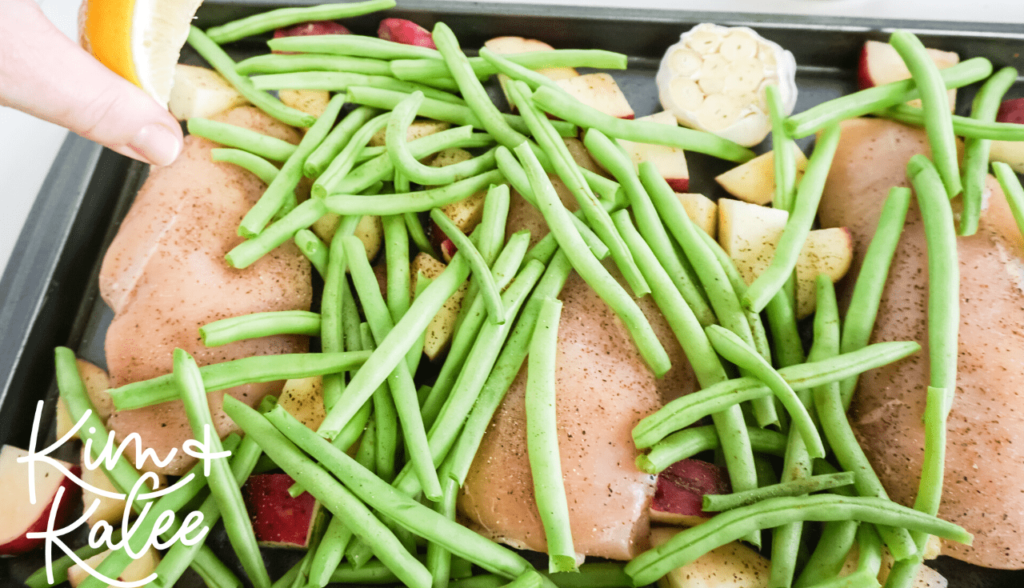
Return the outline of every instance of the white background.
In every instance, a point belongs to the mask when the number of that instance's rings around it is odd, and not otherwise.
[[[619,7],[636,7],[660,9],[749,12],[929,20],[1019,23],[1024,33],[1024,0],[489,0],[498,3],[524,3]],[[25,219],[66,134],[64,129],[34,119],[12,109],[0,107],[0,236],[0,271],[5,267]],[[79,0],[36,0],[45,13],[63,32],[74,38]],[[3,1],[0,0],[0,18],[3,18]]]

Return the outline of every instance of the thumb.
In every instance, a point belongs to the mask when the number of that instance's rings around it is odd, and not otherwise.
[[[0,17],[0,105],[10,106],[47,121],[52,122],[127,156],[157,165],[169,165],[178,157],[183,143],[180,125],[170,114],[145,92],[112,72],[54,27],[32,0],[4,0]]]

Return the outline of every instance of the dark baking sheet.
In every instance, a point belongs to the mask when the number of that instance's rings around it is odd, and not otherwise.
[[[104,252],[148,171],[147,167],[73,135],[63,145],[33,207],[0,284],[0,442],[27,446],[35,404],[42,399],[51,417],[56,394],[52,354],[56,345],[68,345],[81,356],[103,366],[103,337],[112,315],[99,298],[96,278]],[[865,39],[885,40],[889,31],[900,27],[918,32],[927,46],[959,52],[962,57],[985,56],[998,68],[1009,64],[1024,72],[1024,33],[1016,25],[804,17],[794,16],[399,0],[401,7],[389,11],[389,16],[408,18],[428,28],[439,19],[449,24],[466,48],[480,47],[486,39],[503,34],[540,38],[557,47],[602,48],[630,55],[630,70],[613,73],[639,117],[660,110],[652,80],[663,51],[684,31],[701,22],[749,26],[793,52],[798,62],[799,111],[855,89],[857,59]],[[933,564],[948,577],[953,588],[1007,588],[1024,586],[1024,573],[979,569],[943,557]],[[196,25],[204,28],[270,8],[317,3],[300,1],[283,3],[254,0],[208,0],[199,11]],[[717,197],[720,192],[712,178],[729,164],[688,153],[693,190]],[[39,552],[21,558],[0,560],[0,586],[16,586],[43,563]],[[265,50],[262,37],[234,43],[227,48],[238,58]],[[268,550],[268,564],[274,577],[284,571],[296,555]],[[355,33],[374,34],[380,14],[344,21]],[[974,89],[966,88],[958,94],[958,113],[967,114]],[[218,532],[211,541],[227,562],[234,561]],[[1019,80],[1007,97],[1024,96],[1024,80]],[[186,48],[182,61],[198,63],[196,56]],[[186,576],[181,585],[201,585],[195,576]]]

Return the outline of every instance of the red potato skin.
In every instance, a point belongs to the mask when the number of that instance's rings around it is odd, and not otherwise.
[[[332,35],[332,34],[343,35],[351,34],[351,31],[344,26],[333,21],[313,21],[289,27],[275,30],[273,37],[274,39],[296,36],[309,36]],[[271,53],[280,54],[296,54],[295,52],[277,51],[276,50]]]
[[[212,162],[209,154],[215,143],[188,135],[181,157],[169,167],[153,168],[106,254],[99,278],[101,297],[116,313],[106,336],[105,351],[112,387],[171,373],[173,349],[181,348],[193,355],[201,366],[252,356],[307,352],[308,339],[296,336],[265,337],[208,349],[202,342],[197,328],[215,320],[257,312],[310,309],[312,297],[310,266],[293,243],[286,243],[244,270],[229,268],[223,257],[243,239],[235,235],[239,221],[264,192],[265,185],[251,173],[229,164]],[[142,470],[179,476],[196,461],[182,452],[181,446],[194,435],[180,400],[135,410],[114,412],[106,423],[119,443],[132,432],[139,432],[144,446],[154,449],[161,460],[173,449],[178,450],[173,461],[161,468],[148,459]],[[255,407],[267,394],[279,395],[283,381],[243,385],[207,395],[218,435],[223,436],[238,429],[220,408],[224,393]],[[299,133],[252,107],[240,107],[214,118],[297,143]]]
[[[378,30],[378,38],[398,43],[435,49],[436,46],[429,31],[414,22],[405,19],[393,18],[388,18],[381,21]]]
[[[857,79],[858,83],[858,88],[862,90],[873,87],[875,85],[871,78],[869,71],[868,54],[867,46],[866,43],[861,52],[858,65],[858,75]]]
[[[711,517],[714,513],[705,513],[702,508],[703,496],[707,494],[726,494],[732,492],[725,469],[702,460],[686,459],[677,462],[659,474],[654,498],[651,505],[652,517],[655,521],[661,522],[692,525]]]
[[[270,473],[251,476],[242,488],[242,494],[258,543],[264,546],[298,548],[307,548],[316,510],[316,499],[306,491],[293,499],[287,490],[295,483],[289,475],[281,473]]]
[[[673,190],[674,192],[681,193],[688,193],[690,183],[689,178],[676,178],[674,179],[666,179],[666,181]]]
[[[1024,124],[1024,98],[1016,98],[1018,99],[1007,100],[1002,102],[998,111],[996,118],[997,122],[1019,124]]]
[[[26,553],[37,548],[43,544],[46,539],[40,538],[27,539],[27,533],[44,532],[48,528],[50,513],[55,495],[47,505],[38,519],[18,537],[0,546],[0,556],[14,556]],[[65,489],[54,520],[54,529],[58,529],[64,526],[70,519],[80,501],[81,488],[69,477],[65,477],[60,486]],[[82,469],[78,466],[71,466],[67,468],[74,476],[79,477]]]

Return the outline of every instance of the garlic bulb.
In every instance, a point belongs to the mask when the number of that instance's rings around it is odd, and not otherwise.
[[[761,142],[771,130],[764,90],[767,84],[778,84],[785,114],[790,114],[795,107],[797,94],[795,81],[796,63],[792,54],[747,27],[724,27],[704,22],[680,36],[680,41],[667,50],[661,62],[656,79],[662,106],[675,115],[680,124],[693,128],[711,132],[745,146],[752,146]]]

